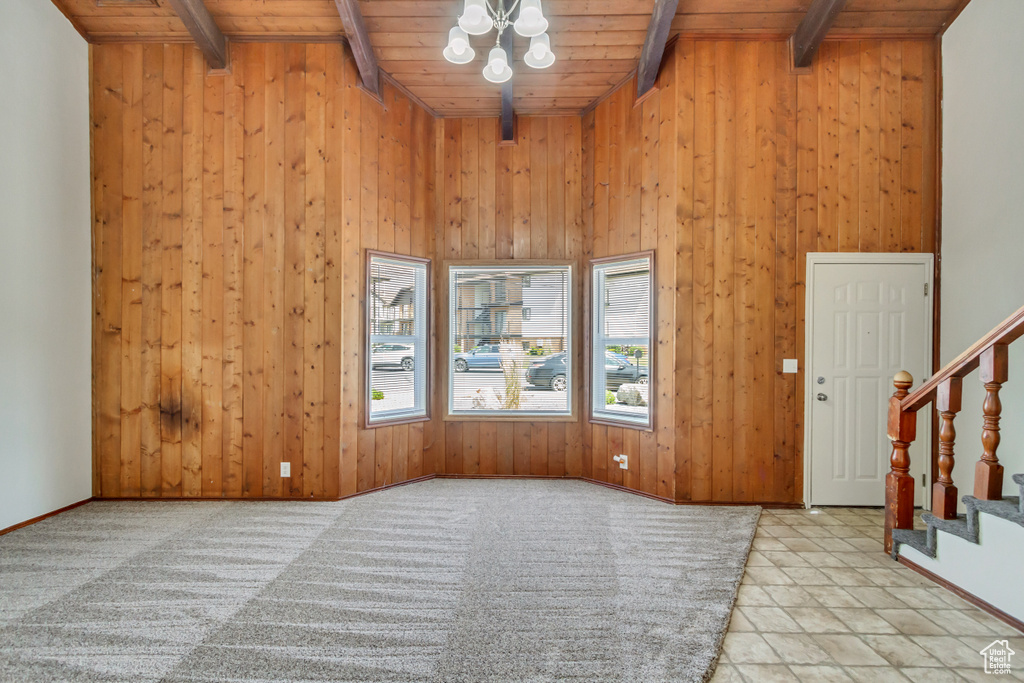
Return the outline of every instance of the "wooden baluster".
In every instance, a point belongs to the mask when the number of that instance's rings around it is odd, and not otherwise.
[[[886,477],[886,499],[884,545],[885,550],[888,554],[892,549],[892,529],[912,529],[914,517],[914,496],[915,480],[909,473],[910,461],[908,450],[910,445],[916,437],[917,412],[904,411],[900,403],[908,394],[913,381],[912,375],[905,371],[900,371],[894,378],[895,392],[889,403],[888,424],[888,436],[892,441],[891,470]]]
[[[1008,380],[1008,348],[1006,344],[997,344],[984,351],[980,359],[980,375],[986,391],[986,395],[983,406],[984,418],[982,437],[983,453],[980,461],[976,463],[974,497],[984,500],[1002,500],[1003,467],[998,463],[997,452],[1000,441],[1000,421],[1002,408],[999,394],[1002,384]]]
[[[941,418],[941,426],[939,432],[938,478],[933,487],[932,514],[941,519],[955,519],[957,514],[958,492],[952,478],[952,471],[955,465],[954,452],[954,443],[956,434],[954,426],[954,418],[961,409],[962,387],[962,378],[951,377],[940,384],[937,389],[936,406]]]

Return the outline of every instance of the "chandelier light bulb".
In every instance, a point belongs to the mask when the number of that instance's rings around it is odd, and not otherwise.
[[[512,76],[512,71],[508,64],[507,56],[504,50],[500,47],[494,47],[489,54],[487,66],[483,69],[483,75],[485,79],[493,83],[503,83],[509,80]]]
[[[448,61],[457,64],[463,64],[471,62],[475,57],[475,52],[469,43],[469,38],[465,31],[458,26],[450,29],[448,46],[444,49],[443,54]]]
[[[555,60],[555,55],[551,52],[549,35],[542,33],[541,35],[531,38],[530,48],[524,56],[524,62],[529,66],[536,69],[542,69],[551,66]]]
[[[466,0],[464,11],[458,22],[460,28],[470,35],[481,35],[486,33],[494,27],[494,23],[487,11],[485,0]]]
[[[515,31],[520,35],[526,37],[531,37],[538,36],[546,31],[548,27],[548,20],[542,15],[541,0],[522,0],[518,18],[514,24]]]

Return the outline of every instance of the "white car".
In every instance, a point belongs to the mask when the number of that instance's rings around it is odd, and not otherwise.
[[[414,350],[412,346],[403,344],[378,344],[371,348],[371,369],[394,367],[411,372],[414,368]]]

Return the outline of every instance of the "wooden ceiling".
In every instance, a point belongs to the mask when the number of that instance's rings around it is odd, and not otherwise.
[[[515,37],[514,109],[518,114],[577,114],[623,80],[637,67],[655,0],[544,0],[543,8],[550,21],[549,33],[557,61],[548,69],[536,72],[521,61],[529,39]],[[480,73],[495,33],[471,39],[477,50],[477,60],[467,65],[451,65],[440,55],[448,34],[462,8],[463,0],[361,0],[360,7],[379,67],[442,116],[492,116],[501,111],[501,87],[486,82]],[[235,41],[338,41],[346,35],[334,0],[205,0],[205,4],[223,34]],[[89,42],[191,42],[190,34],[167,0],[53,0]],[[813,0],[680,0],[670,33],[714,37],[754,36],[783,38],[793,34]],[[830,38],[883,37],[928,37],[940,33],[965,5],[965,0],[848,0],[829,33]]]

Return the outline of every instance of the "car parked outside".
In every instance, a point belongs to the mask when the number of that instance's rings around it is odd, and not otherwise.
[[[550,388],[556,391],[565,391],[567,387],[567,376],[566,355],[563,351],[533,362],[525,373],[525,378],[528,383],[535,386]]]
[[[500,344],[485,344],[474,348],[467,352],[458,353],[454,354],[453,367],[456,372],[466,372],[472,370],[495,370],[500,369]]]
[[[566,353],[555,354],[534,362],[526,371],[525,378],[528,383],[535,386],[550,388],[556,391],[566,391],[567,385]],[[637,366],[624,357],[607,351],[605,356],[606,388],[611,391],[617,390],[621,385],[629,383],[647,384],[649,380],[647,368]]]
[[[391,367],[396,367],[406,371],[414,370],[414,350],[411,345],[399,344],[376,344],[371,349],[371,369]]]

